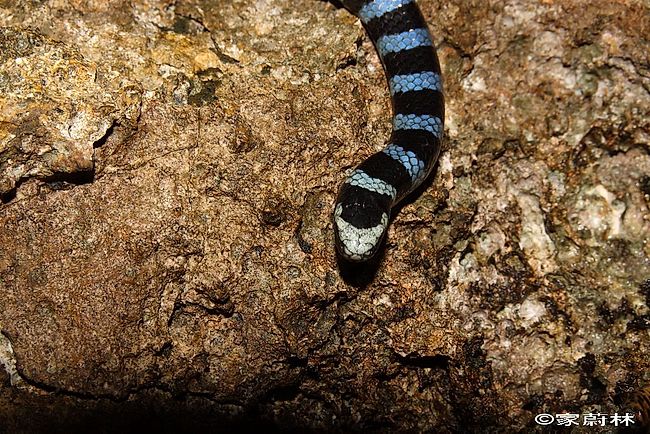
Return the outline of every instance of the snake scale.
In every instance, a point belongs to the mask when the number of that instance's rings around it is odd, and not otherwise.
[[[361,20],[382,61],[388,82],[393,111],[393,130],[390,138],[383,150],[372,155],[360,164],[341,186],[335,206],[333,217],[337,251],[343,259],[354,262],[364,262],[376,255],[383,241],[389,224],[391,209],[425,180],[436,163],[440,151],[444,125],[444,101],[439,61],[423,16],[414,0],[342,0],[343,6]]]

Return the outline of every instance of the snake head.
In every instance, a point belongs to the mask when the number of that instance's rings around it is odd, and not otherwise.
[[[390,208],[374,203],[362,200],[358,197],[350,201],[346,200],[346,196],[341,194],[343,200],[336,204],[334,215],[334,221],[337,252],[345,259],[352,262],[364,262],[369,260],[377,253],[386,233],[389,221]]]

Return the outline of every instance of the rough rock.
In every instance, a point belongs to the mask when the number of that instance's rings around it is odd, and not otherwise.
[[[186,1],[0,0],[0,366],[0,431],[21,432],[92,430],[123,431],[139,426],[170,431],[214,427],[387,432],[488,432],[538,429],[536,414],[621,412],[628,393],[650,384],[650,7],[642,1],[419,1],[434,35],[443,66],[447,106],[446,144],[435,175],[396,214],[380,263],[358,269],[336,262],[330,214],[339,184],[358,162],[382,147],[390,132],[390,104],[379,59],[356,19],[333,4],[312,0],[190,0]]]

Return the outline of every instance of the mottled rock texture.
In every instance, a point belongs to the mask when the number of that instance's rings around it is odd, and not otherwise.
[[[44,0],[0,0],[0,393],[0,432],[124,431],[140,426],[162,430],[230,427],[344,431],[433,432],[534,430],[536,413],[616,412],[627,393],[650,383],[650,9],[646,1],[421,0],[443,63],[448,109],[445,147],[435,176],[395,216],[381,263],[360,270],[338,265],[334,254],[331,212],[338,185],[359,161],[382,147],[389,134],[390,104],[381,65],[357,20],[335,5],[317,0]]]

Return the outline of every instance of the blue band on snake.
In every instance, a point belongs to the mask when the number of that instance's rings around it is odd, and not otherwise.
[[[392,100],[393,114],[393,131],[388,143],[383,150],[369,157],[358,166],[341,186],[334,210],[334,222],[337,252],[347,261],[364,262],[376,255],[387,231],[392,208],[426,179],[436,162],[440,151],[444,125],[444,101],[440,68],[438,58],[425,22],[415,0],[342,0],[343,6],[360,19],[377,50],[384,67]]]

